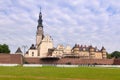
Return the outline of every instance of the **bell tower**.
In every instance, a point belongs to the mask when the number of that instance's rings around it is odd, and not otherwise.
[[[43,26],[42,21],[43,23],[42,17],[41,8],[40,11],[39,16],[37,29],[36,36],[36,48],[38,48],[41,42],[44,37]]]

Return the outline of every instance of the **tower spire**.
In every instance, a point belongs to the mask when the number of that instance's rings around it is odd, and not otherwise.
[[[42,18],[41,7],[40,8],[39,17],[38,22],[36,35],[36,47],[38,48],[41,42],[44,37],[43,27],[42,20],[43,22]]]
[[[43,22],[42,17],[41,7],[40,6],[40,11],[39,15],[38,24],[37,28],[42,27],[43,27],[42,22]]]

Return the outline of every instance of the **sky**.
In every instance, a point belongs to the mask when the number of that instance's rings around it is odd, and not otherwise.
[[[53,39],[55,48],[58,44],[69,45],[72,47],[76,44],[89,45],[97,46],[100,50],[103,45],[106,48],[107,52],[112,53],[110,52],[116,51],[120,51],[120,0],[0,0],[0,44],[8,44],[12,53],[14,53],[19,46],[23,51],[23,46],[27,46],[28,49],[31,45],[36,43],[36,38],[37,22],[40,10],[40,6],[42,8],[41,10],[43,18],[44,34],[49,34]]]

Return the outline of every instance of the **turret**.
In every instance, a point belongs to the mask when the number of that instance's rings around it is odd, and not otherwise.
[[[94,47],[90,46],[89,45],[89,50],[90,52],[94,52],[95,51]]]
[[[95,49],[92,45],[90,46],[89,47],[89,53],[90,51],[89,56],[90,59],[94,59],[95,57]]]
[[[107,57],[107,55],[106,50],[103,46],[101,50],[103,59],[106,59]]]
[[[101,52],[106,53],[106,49],[103,47],[102,46]]]
[[[22,54],[21,48],[19,46],[15,53],[16,54]]]
[[[79,48],[81,47],[77,44],[75,44],[75,46],[73,48],[73,53],[78,54],[79,52]]]

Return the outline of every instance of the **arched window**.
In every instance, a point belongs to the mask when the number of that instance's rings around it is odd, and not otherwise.
[[[34,52],[32,52],[32,56],[34,56]]]

